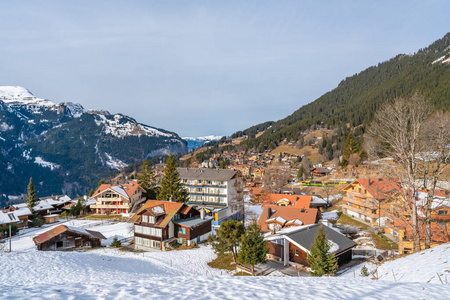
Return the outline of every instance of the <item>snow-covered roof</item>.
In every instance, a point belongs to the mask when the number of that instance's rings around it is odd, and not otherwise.
[[[23,207],[25,208],[20,208],[13,211],[14,215],[17,217],[28,215],[31,215],[32,213],[28,207]]]
[[[301,220],[295,219],[291,219],[293,220],[289,220],[286,224],[287,225],[293,225],[293,224],[301,226],[302,224],[303,226],[303,222]]]
[[[283,218],[279,216],[274,218],[268,219],[265,221],[268,223],[275,221],[283,224],[286,223],[286,220]]]
[[[120,186],[112,186],[111,189],[118,193],[127,198],[129,198],[129,197],[125,191],[124,188],[123,188]]]
[[[0,224],[5,224],[14,223],[19,221],[18,217],[12,212],[5,212],[0,210]]]
[[[152,208],[153,213],[157,214],[161,214],[165,213],[164,209],[160,206],[156,206]]]

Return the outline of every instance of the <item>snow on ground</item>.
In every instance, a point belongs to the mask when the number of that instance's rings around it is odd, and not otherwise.
[[[337,209],[332,211],[324,212],[321,214],[322,218],[322,219],[327,220],[337,220],[339,218]]]
[[[437,275],[438,273],[442,281],[448,286],[450,286],[450,242],[436,247],[390,261],[387,261],[378,267],[378,275],[379,280],[387,281],[408,282],[416,282],[442,284]],[[375,270],[377,266],[374,264],[368,262],[354,267],[342,275],[344,277],[354,277],[354,273],[358,276],[361,272],[361,268],[365,265],[368,269],[370,273]]]
[[[211,248],[206,246],[190,250],[140,253],[125,252],[110,248],[105,248],[87,251],[37,251],[32,241],[32,237],[57,225],[53,225],[38,229],[30,229],[20,236],[13,238],[13,253],[1,253],[0,268],[0,299],[30,298],[37,299],[111,299],[139,299],[143,298],[180,299],[251,299],[255,298],[304,299],[386,299],[390,298],[407,299],[442,299],[442,295],[450,295],[450,287],[446,273],[442,274],[445,284],[437,284],[436,280],[426,283],[431,273],[437,270],[442,273],[449,263],[443,259],[450,255],[449,244],[428,250],[432,255],[405,257],[411,259],[402,263],[395,261],[385,270],[380,267],[380,281],[375,281],[362,277],[352,278],[353,273],[345,278],[338,277],[332,278],[278,277],[276,273],[271,277],[233,277],[228,272],[210,268],[206,263],[216,257]],[[127,237],[131,235],[131,223],[111,223],[103,221],[71,220],[64,224],[99,231],[111,240],[114,236]],[[393,268],[399,282],[395,283],[388,275],[383,274]],[[434,266],[429,268],[435,262],[440,268]]]
[[[337,278],[271,277],[261,277],[177,276],[159,276],[142,277],[138,280],[127,278],[106,277],[90,281],[86,279],[76,283],[53,283],[37,284],[26,286],[14,284],[3,284],[0,288],[2,299],[30,298],[37,299],[177,299],[316,299],[441,299],[450,293],[450,285],[445,286],[433,284],[407,283],[402,284],[391,282],[363,280],[341,280]]]

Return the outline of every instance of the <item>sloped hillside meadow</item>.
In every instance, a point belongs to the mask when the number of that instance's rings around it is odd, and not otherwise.
[[[443,299],[450,294],[450,269],[448,260],[450,256],[450,245],[446,244],[426,251],[384,263],[379,269],[379,280],[372,280],[366,277],[359,277],[359,266],[338,277],[316,278],[294,277],[237,277],[228,272],[210,268],[206,263],[216,257],[210,247],[206,246],[191,250],[139,253],[125,252],[107,247],[89,251],[57,252],[41,252],[36,250],[32,238],[36,235],[52,227],[48,227],[26,232],[12,241],[12,252],[8,253],[2,252],[0,263],[0,299],[7,299],[125,299],[208,299],[212,298],[223,299],[393,299]],[[113,223],[94,221],[69,221],[68,225],[79,226],[102,232],[108,238],[104,243],[106,247],[116,235],[120,239],[132,236],[131,223]],[[443,285],[436,277],[439,272]],[[392,275],[392,270],[396,276],[395,281]]]

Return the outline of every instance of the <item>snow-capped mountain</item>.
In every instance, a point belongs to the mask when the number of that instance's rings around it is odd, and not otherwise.
[[[182,139],[187,141],[188,143],[188,147],[189,151],[190,151],[195,148],[198,148],[202,146],[206,143],[212,141],[216,141],[220,140],[223,136],[209,135],[211,136],[197,137],[183,137]]]
[[[13,86],[0,86],[0,170],[5,176],[0,177],[0,195],[17,194],[25,191],[28,180],[32,177],[40,193],[63,193],[72,195],[86,193],[102,177],[133,163],[152,157],[172,152],[177,153],[187,153],[187,144],[175,133],[136,122],[133,118],[120,114],[112,114],[103,110],[86,110],[79,103],[63,102],[57,104],[49,100],[36,97],[25,88]]]

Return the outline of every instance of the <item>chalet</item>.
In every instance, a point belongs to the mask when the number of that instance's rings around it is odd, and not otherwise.
[[[135,203],[139,203],[146,198],[142,195],[145,191],[137,182],[137,180],[133,180],[126,184],[113,185],[109,184],[103,184],[96,190],[91,198],[97,202],[89,207],[97,214],[116,214],[129,213]]]
[[[383,225],[387,218],[386,213],[389,209],[387,203],[393,199],[400,196],[401,188],[398,183],[391,179],[387,178],[360,178],[355,180],[343,189],[345,193],[342,206],[343,212],[352,217],[356,218],[373,226],[378,226]]]
[[[69,250],[93,248],[101,246],[101,240],[106,238],[99,232],[75,227],[64,225],[59,225],[33,238],[33,240],[38,250],[48,251],[49,250]]]
[[[28,225],[28,217],[32,215],[31,210],[27,207],[17,208],[13,206],[9,206],[9,207],[5,209],[0,211],[0,225],[7,224],[15,224],[20,228],[27,227]]]
[[[298,208],[310,208],[311,200],[312,202],[312,196],[300,195],[277,194],[270,193],[268,194],[267,194],[262,204],[262,208],[263,207],[267,205],[290,206]]]
[[[36,204],[33,208],[33,211],[37,212],[41,216],[45,216],[55,214],[60,214],[63,210],[66,205],[72,205],[73,203],[71,199],[66,195],[61,195],[57,196],[53,196],[43,197],[39,198]],[[20,203],[18,204],[14,204],[7,207],[10,209],[14,208],[17,209],[23,209],[28,208],[27,203]]]
[[[237,171],[240,171],[243,176],[246,177],[250,176],[251,170],[251,168],[249,166],[245,165],[234,165],[229,167],[229,168]]]
[[[318,167],[312,169],[311,172],[312,173],[314,177],[322,177],[330,174],[332,170],[333,169]]]
[[[431,204],[431,247],[432,247],[449,242],[450,226],[450,192],[443,190],[437,190]],[[405,254],[413,251],[414,245],[411,227],[408,223],[410,222],[409,216],[405,216],[400,218],[387,214],[390,218],[385,223],[385,233],[390,234],[398,243],[400,254]],[[425,226],[423,221],[425,218],[425,213],[423,207],[428,197],[426,191],[418,191],[418,200],[419,233],[421,241],[421,249],[425,248],[424,239],[425,241]]]
[[[193,243],[198,243],[206,240],[211,232],[211,223],[213,218],[209,216],[205,216],[206,211],[204,209],[200,211],[186,204],[182,203],[152,200],[148,200],[140,210],[129,221],[134,222],[135,242],[135,249],[142,250],[164,250],[170,245],[176,243],[186,245],[190,245]]]
[[[306,225],[302,226],[297,229],[286,229],[274,234],[266,234],[267,245],[270,253],[268,255],[270,259],[281,261],[286,265],[290,264],[302,267],[309,267],[307,256],[310,252],[311,247],[317,234],[320,224],[316,224],[312,225]],[[352,249],[357,245],[355,242],[327,226],[322,224],[325,233],[329,244],[331,245],[330,252],[333,252],[338,259],[338,265],[341,265],[352,260]]]
[[[318,210],[314,208],[308,208],[288,206],[281,206],[274,204],[276,205],[266,205],[263,210],[258,220],[258,224],[260,228],[263,232],[276,232],[281,230],[285,228],[293,227],[305,225],[310,225],[315,224],[318,220]]]

